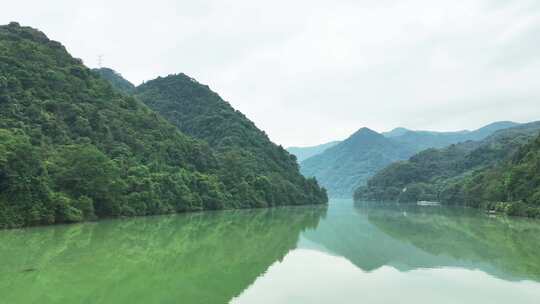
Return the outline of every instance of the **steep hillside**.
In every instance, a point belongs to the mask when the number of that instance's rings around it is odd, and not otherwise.
[[[291,147],[287,148],[287,151],[292,154],[296,156],[298,162],[301,162],[306,159],[315,155],[319,154],[332,147],[340,143],[340,141],[333,141],[331,142],[315,146],[305,147]]]
[[[205,141],[186,136],[175,127],[135,98],[120,93],[98,75],[82,65],[81,61],[70,56],[61,44],[50,40],[42,32],[13,23],[0,28],[0,227],[11,227],[79,221],[104,217],[156,214],[194,210],[264,206],[274,204],[322,203],[325,199],[316,182],[297,177],[295,185],[290,181],[283,181],[278,190],[269,187],[264,175],[250,167],[243,167],[247,179],[228,169],[235,163],[223,162],[224,154],[216,154]],[[299,177],[298,170],[292,166],[281,168],[270,168],[264,172],[272,178],[288,173]],[[268,193],[280,191],[280,200],[267,198],[267,189],[272,189]],[[254,192],[254,200],[244,201],[243,196]],[[227,187],[231,184],[244,185],[241,189]],[[230,155],[246,153],[229,149]],[[318,200],[310,200],[315,194]]]
[[[394,163],[380,172],[368,181],[367,186],[359,188],[354,195],[356,200],[400,201],[415,201],[422,200],[439,201],[449,204],[463,204],[477,207],[485,203],[522,201],[528,205],[540,204],[536,201],[540,198],[538,174],[538,152],[534,138],[540,130],[540,123],[532,123],[504,130],[501,130],[481,141],[471,141],[450,146],[443,149],[431,149],[423,151],[406,161]]]
[[[347,139],[339,144],[326,150],[323,154],[316,155],[302,162],[301,172],[306,176],[315,176],[319,182],[327,188],[330,196],[337,197],[350,197],[356,187],[364,182],[378,170],[395,161],[408,158],[413,152],[407,146],[399,144],[367,128],[362,128],[352,135]]]
[[[272,143],[264,132],[260,130],[240,112],[236,110],[206,86],[183,74],[178,74],[152,80],[136,88],[135,96],[164,117],[183,132],[206,142],[216,151],[216,155],[223,166],[220,172],[226,185],[242,204],[251,205],[268,206],[288,204],[323,203],[327,201],[326,192],[319,187],[314,178],[306,179],[300,173],[295,158],[281,147]]]
[[[365,128],[354,134],[348,139],[320,154],[307,159],[301,163],[301,172],[307,176],[314,176],[328,191],[331,197],[351,197],[356,188],[365,184],[369,178],[388,165],[395,161],[407,159],[416,153],[429,148],[439,148],[463,141],[482,139],[496,131],[518,125],[511,122],[497,122],[473,131],[442,132],[422,131],[413,131],[403,128],[397,128],[391,131],[380,134],[370,131],[371,136],[360,136]]]

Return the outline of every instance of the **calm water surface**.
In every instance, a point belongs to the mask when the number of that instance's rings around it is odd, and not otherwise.
[[[104,221],[84,224],[0,231],[0,303],[272,303],[540,303],[540,221],[488,216],[478,211],[459,208],[355,204],[350,201],[333,200],[328,207],[289,207],[265,210],[228,211]]]

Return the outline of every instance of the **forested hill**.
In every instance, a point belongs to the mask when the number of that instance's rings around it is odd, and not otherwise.
[[[270,168],[264,172],[243,166],[246,175],[239,175],[229,169],[236,160],[233,155],[249,153],[244,150],[228,149],[230,161],[222,153],[218,153],[205,141],[186,135],[136,98],[119,92],[97,74],[84,66],[81,61],[70,56],[61,44],[50,40],[42,33],[34,29],[12,23],[0,28],[0,227],[12,227],[80,221],[102,217],[144,215],[210,209],[254,207],[287,204],[321,203],[326,201],[325,194],[314,181],[301,178],[295,168]],[[287,154],[275,155],[276,162],[295,163]],[[273,184],[284,172],[296,177]],[[240,186],[234,189],[228,186],[233,183]]]
[[[447,204],[459,204],[477,207],[495,208],[506,213],[517,215],[540,216],[540,206],[540,138],[536,137],[540,130],[540,122],[535,122],[500,131],[481,141],[471,141],[450,146],[443,149],[430,149],[413,156],[407,161],[394,163],[380,172],[368,181],[367,186],[359,188],[355,194],[355,200],[365,200],[415,202],[420,200],[437,201]]]
[[[265,133],[257,128],[254,123],[232,107],[206,86],[183,74],[162,77],[146,82],[135,89],[135,96],[164,117],[183,132],[206,142],[216,151],[216,155],[223,166],[222,174],[225,184],[234,193],[242,194],[240,199],[244,202],[254,201],[262,205],[290,204],[309,202],[323,203],[327,200],[326,193],[313,178],[306,179],[300,174],[296,158],[288,153],[284,148],[271,142]],[[263,192],[263,197],[257,194]]]
[[[422,131],[414,131],[403,128],[397,128],[391,131],[380,134],[366,128],[361,129],[347,139],[317,155],[311,157],[301,162],[301,172],[307,176],[314,176],[328,191],[331,197],[351,197],[356,188],[365,184],[368,179],[385,167],[393,162],[406,159],[419,152],[428,148],[441,148],[456,143],[469,140],[480,140],[496,131],[519,125],[512,122],[495,122],[479,129],[471,131],[444,132]]]

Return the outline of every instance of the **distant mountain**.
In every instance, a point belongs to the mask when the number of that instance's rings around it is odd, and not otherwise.
[[[331,197],[350,197],[356,188],[365,184],[367,180],[380,170],[396,161],[407,159],[416,153],[429,148],[441,148],[455,143],[482,139],[496,131],[518,125],[512,122],[496,122],[476,130],[470,131],[443,132],[423,131],[414,131],[403,128],[397,128],[389,132],[381,134],[366,128],[361,129],[344,141],[320,153],[301,162],[301,172],[307,176],[314,176],[328,191]]]
[[[298,162],[301,162],[306,159],[315,155],[319,154],[323,152],[329,148],[334,146],[340,143],[342,141],[333,141],[327,143],[315,146],[303,147],[290,147],[286,149],[288,152],[296,156]]]
[[[394,141],[374,131],[367,128],[362,128],[345,140],[337,145],[328,149],[322,153],[307,159],[301,163],[301,172],[306,176],[315,176],[320,183],[329,191],[330,196],[339,197],[350,197],[356,187],[373,175],[378,170],[395,161],[408,158],[414,152],[407,146]]]
[[[480,140],[499,130],[513,127],[520,124],[507,121],[502,121],[489,124],[479,129],[471,131],[468,130],[449,132],[419,131],[414,131],[403,129],[395,129],[390,132],[391,138],[401,143],[408,145],[414,150],[419,151],[430,148],[440,148],[445,147],[451,144],[471,140]]]
[[[443,149],[429,149],[416,154],[407,161],[395,163],[382,170],[369,180],[366,186],[360,187],[355,194],[355,199],[360,201],[364,200],[414,202],[421,200],[438,201],[448,204],[462,204],[475,207],[501,208],[502,211],[516,215],[540,216],[540,179],[538,173],[540,169],[540,137],[536,137],[540,130],[540,121],[498,131],[481,141],[470,141],[453,145]],[[497,202],[507,202],[500,205],[492,205]],[[520,201],[521,205],[513,203]]]
[[[495,122],[487,125],[481,128],[467,133],[468,137],[467,140],[481,140],[500,130],[506,129],[514,127],[521,125],[521,124],[515,122],[507,121],[501,121],[499,122]],[[524,127],[528,128],[528,126]]]
[[[122,77],[122,75],[115,71],[109,68],[100,68],[96,69],[91,70],[96,73],[101,77],[106,80],[115,88],[123,93],[130,94],[134,91],[135,87],[131,82]]]

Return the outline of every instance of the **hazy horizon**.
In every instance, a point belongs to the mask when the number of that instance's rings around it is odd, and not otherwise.
[[[273,141],[284,146],[310,146],[345,138],[361,127],[368,127],[381,133],[399,127],[422,130],[449,131],[478,128],[495,121],[529,122],[540,119],[540,85],[540,39],[540,2],[532,0],[506,1],[497,0],[447,1],[410,0],[318,1],[274,1],[270,3],[206,0],[193,2],[163,0],[141,3],[98,0],[92,2],[57,0],[42,2],[19,0],[0,10],[0,24],[17,21],[22,25],[38,28],[51,38],[64,44],[73,56],[80,58],[90,67],[98,67],[98,55],[103,54],[103,66],[112,68],[136,84],[167,74],[184,73],[207,85],[263,129]]]

